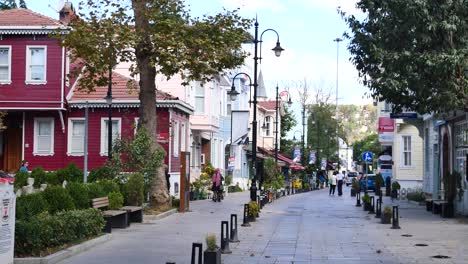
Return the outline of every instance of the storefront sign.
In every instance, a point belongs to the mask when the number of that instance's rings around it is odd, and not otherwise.
[[[392,132],[386,132],[382,133],[379,133],[378,136],[379,143],[384,146],[392,145],[393,143],[394,137],[394,133]]]
[[[8,184],[4,184],[0,183],[0,210],[1,208],[0,215],[0,263],[5,264],[13,264],[14,250],[14,243],[15,221],[15,196],[13,186]]]
[[[379,117],[378,127],[378,131],[379,133],[388,132],[394,132],[395,122],[393,121],[395,120],[388,117]]]

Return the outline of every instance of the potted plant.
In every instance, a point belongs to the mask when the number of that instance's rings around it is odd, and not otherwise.
[[[360,191],[360,187],[358,182],[356,178],[353,178],[352,180],[351,197],[355,197],[356,195],[356,193]]]
[[[220,264],[221,262],[221,252],[220,248],[216,245],[216,236],[213,234],[207,234],[206,239],[207,249],[204,251],[203,256],[204,262],[202,263],[209,264]]]
[[[379,174],[376,174],[375,181],[375,192],[377,196],[378,194],[378,197],[381,193],[381,188],[384,184],[384,181],[381,173],[377,173]]]
[[[258,217],[259,217],[259,208],[257,202],[253,201],[250,201],[248,205],[249,205],[249,222],[251,222],[255,221],[255,218]]]
[[[381,223],[384,224],[389,224],[391,223],[392,213],[392,208],[389,206],[385,206],[385,207],[382,213],[381,218]]]
[[[362,198],[361,197],[363,204],[364,202],[364,208],[363,206],[364,211],[369,211],[371,208],[371,199],[369,195],[367,194],[369,193],[365,193]]]
[[[391,198],[394,199],[398,198],[398,192],[401,188],[400,183],[399,185],[398,181],[394,181],[391,186],[392,188]]]
[[[456,171],[452,171],[454,172],[448,174],[444,177],[443,178],[444,188],[444,192],[445,200],[448,202],[441,205],[441,216],[445,218],[450,218],[454,216],[454,201],[457,195],[457,189],[462,187],[461,186],[461,174]]]

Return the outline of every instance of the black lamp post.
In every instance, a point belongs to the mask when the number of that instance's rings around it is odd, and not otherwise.
[[[109,76],[109,81],[107,94],[104,98],[108,107],[108,161],[112,159],[111,151],[112,153],[112,98],[113,100],[112,93],[112,81],[111,83],[112,77],[112,71],[110,71]]]
[[[258,60],[261,59],[261,47],[262,37],[264,33],[268,31],[272,31],[276,33],[277,37],[277,41],[276,46],[272,49],[277,57],[279,57],[284,49],[280,45],[279,38],[279,34],[275,30],[271,29],[267,29],[262,32],[259,41],[258,34],[258,28],[259,24],[256,19],[254,26],[255,25],[254,53],[254,80],[253,85],[254,89],[253,102],[253,110],[252,133],[252,151],[253,173],[254,173],[250,190],[250,195],[251,201],[256,201],[257,197],[257,187],[256,183],[258,179],[257,170],[257,156],[256,158],[257,150],[257,90],[258,84],[257,80],[258,74]],[[260,57],[258,57],[258,45],[260,42]]]
[[[280,98],[279,93],[279,88],[277,84],[276,89],[276,109],[275,128],[275,163],[276,169],[278,166],[278,135],[279,107],[279,102]],[[281,92],[283,93],[287,93],[288,97],[288,102],[287,100],[288,105],[292,105],[292,103],[289,92],[285,91]]]

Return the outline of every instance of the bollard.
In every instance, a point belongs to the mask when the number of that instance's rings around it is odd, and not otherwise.
[[[240,242],[238,238],[237,231],[238,229],[237,214],[231,214],[230,232],[230,242],[236,242],[234,243]]]
[[[376,204],[376,213],[375,218],[381,218],[381,206],[382,202],[381,198],[378,198]]]
[[[375,212],[374,207],[375,205],[374,196],[370,196],[371,202],[371,206],[369,211],[368,214],[374,214]]]
[[[191,264],[195,264],[196,259],[195,256],[196,252],[196,248],[199,248],[198,255],[198,260],[197,264],[202,264],[202,247],[203,249],[202,243],[194,243],[193,242],[192,247]]]
[[[257,203],[259,207],[259,212],[263,207],[263,206],[261,202],[261,196],[259,195],[257,195]]]
[[[361,207],[361,203],[360,192],[357,192],[356,195],[356,205],[354,206],[358,207]]]
[[[241,226],[245,227],[249,227],[251,225],[248,223],[249,211],[249,206],[248,204],[244,204],[243,221],[243,222]]]
[[[221,253],[224,254],[231,254],[232,252],[229,247],[229,228],[228,221],[221,221]]]
[[[393,206],[392,219],[392,227],[390,228],[395,229],[400,229],[399,222],[399,215],[398,206]]]

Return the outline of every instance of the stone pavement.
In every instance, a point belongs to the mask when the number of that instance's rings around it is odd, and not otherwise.
[[[362,263],[366,264],[377,263],[468,263],[468,244],[466,240],[468,232],[468,225],[457,219],[444,219],[425,211],[424,207],[411,204],[405,201],[396,201],[400,206],[400,230],[390,229],[391,225],[381,225],[377,219],[363,211],[361,207],[354,207],[355,199],[349,198],[349,188],[344,188],[344,197],[329,196],[327,190],[316,191],[284,197],[264,207],[258,219],[248,227],[239,227],[239,243],[230,243],[231,255],[223,255],[223,263],[228,264],[253,263],[332,263],[343,264]],[[192,242],[204,242],[204,238],[207,233],[215,233],[219,240],[221,220],[229,220],[230,213],[237,213],[239,217],[239,225],[242,221],[242,204],[248,200],[248,192],[231,194],[220,204],[208,200],[191,202],[192,212],[173,215],[161,220],[139,224],[134,224],[128,229],[114,231],[112,240],[93,249],[61,262],[62,264],[151,263],[190,263],[191,246]],[[445,255],[450,259],[435,259],[430,256]],[[384,204],[389,205],[392,201],[385,199]],[[424,247],[414,246],[417,244],[428,244]],[[408,233],[411,237],[401,236]]]

